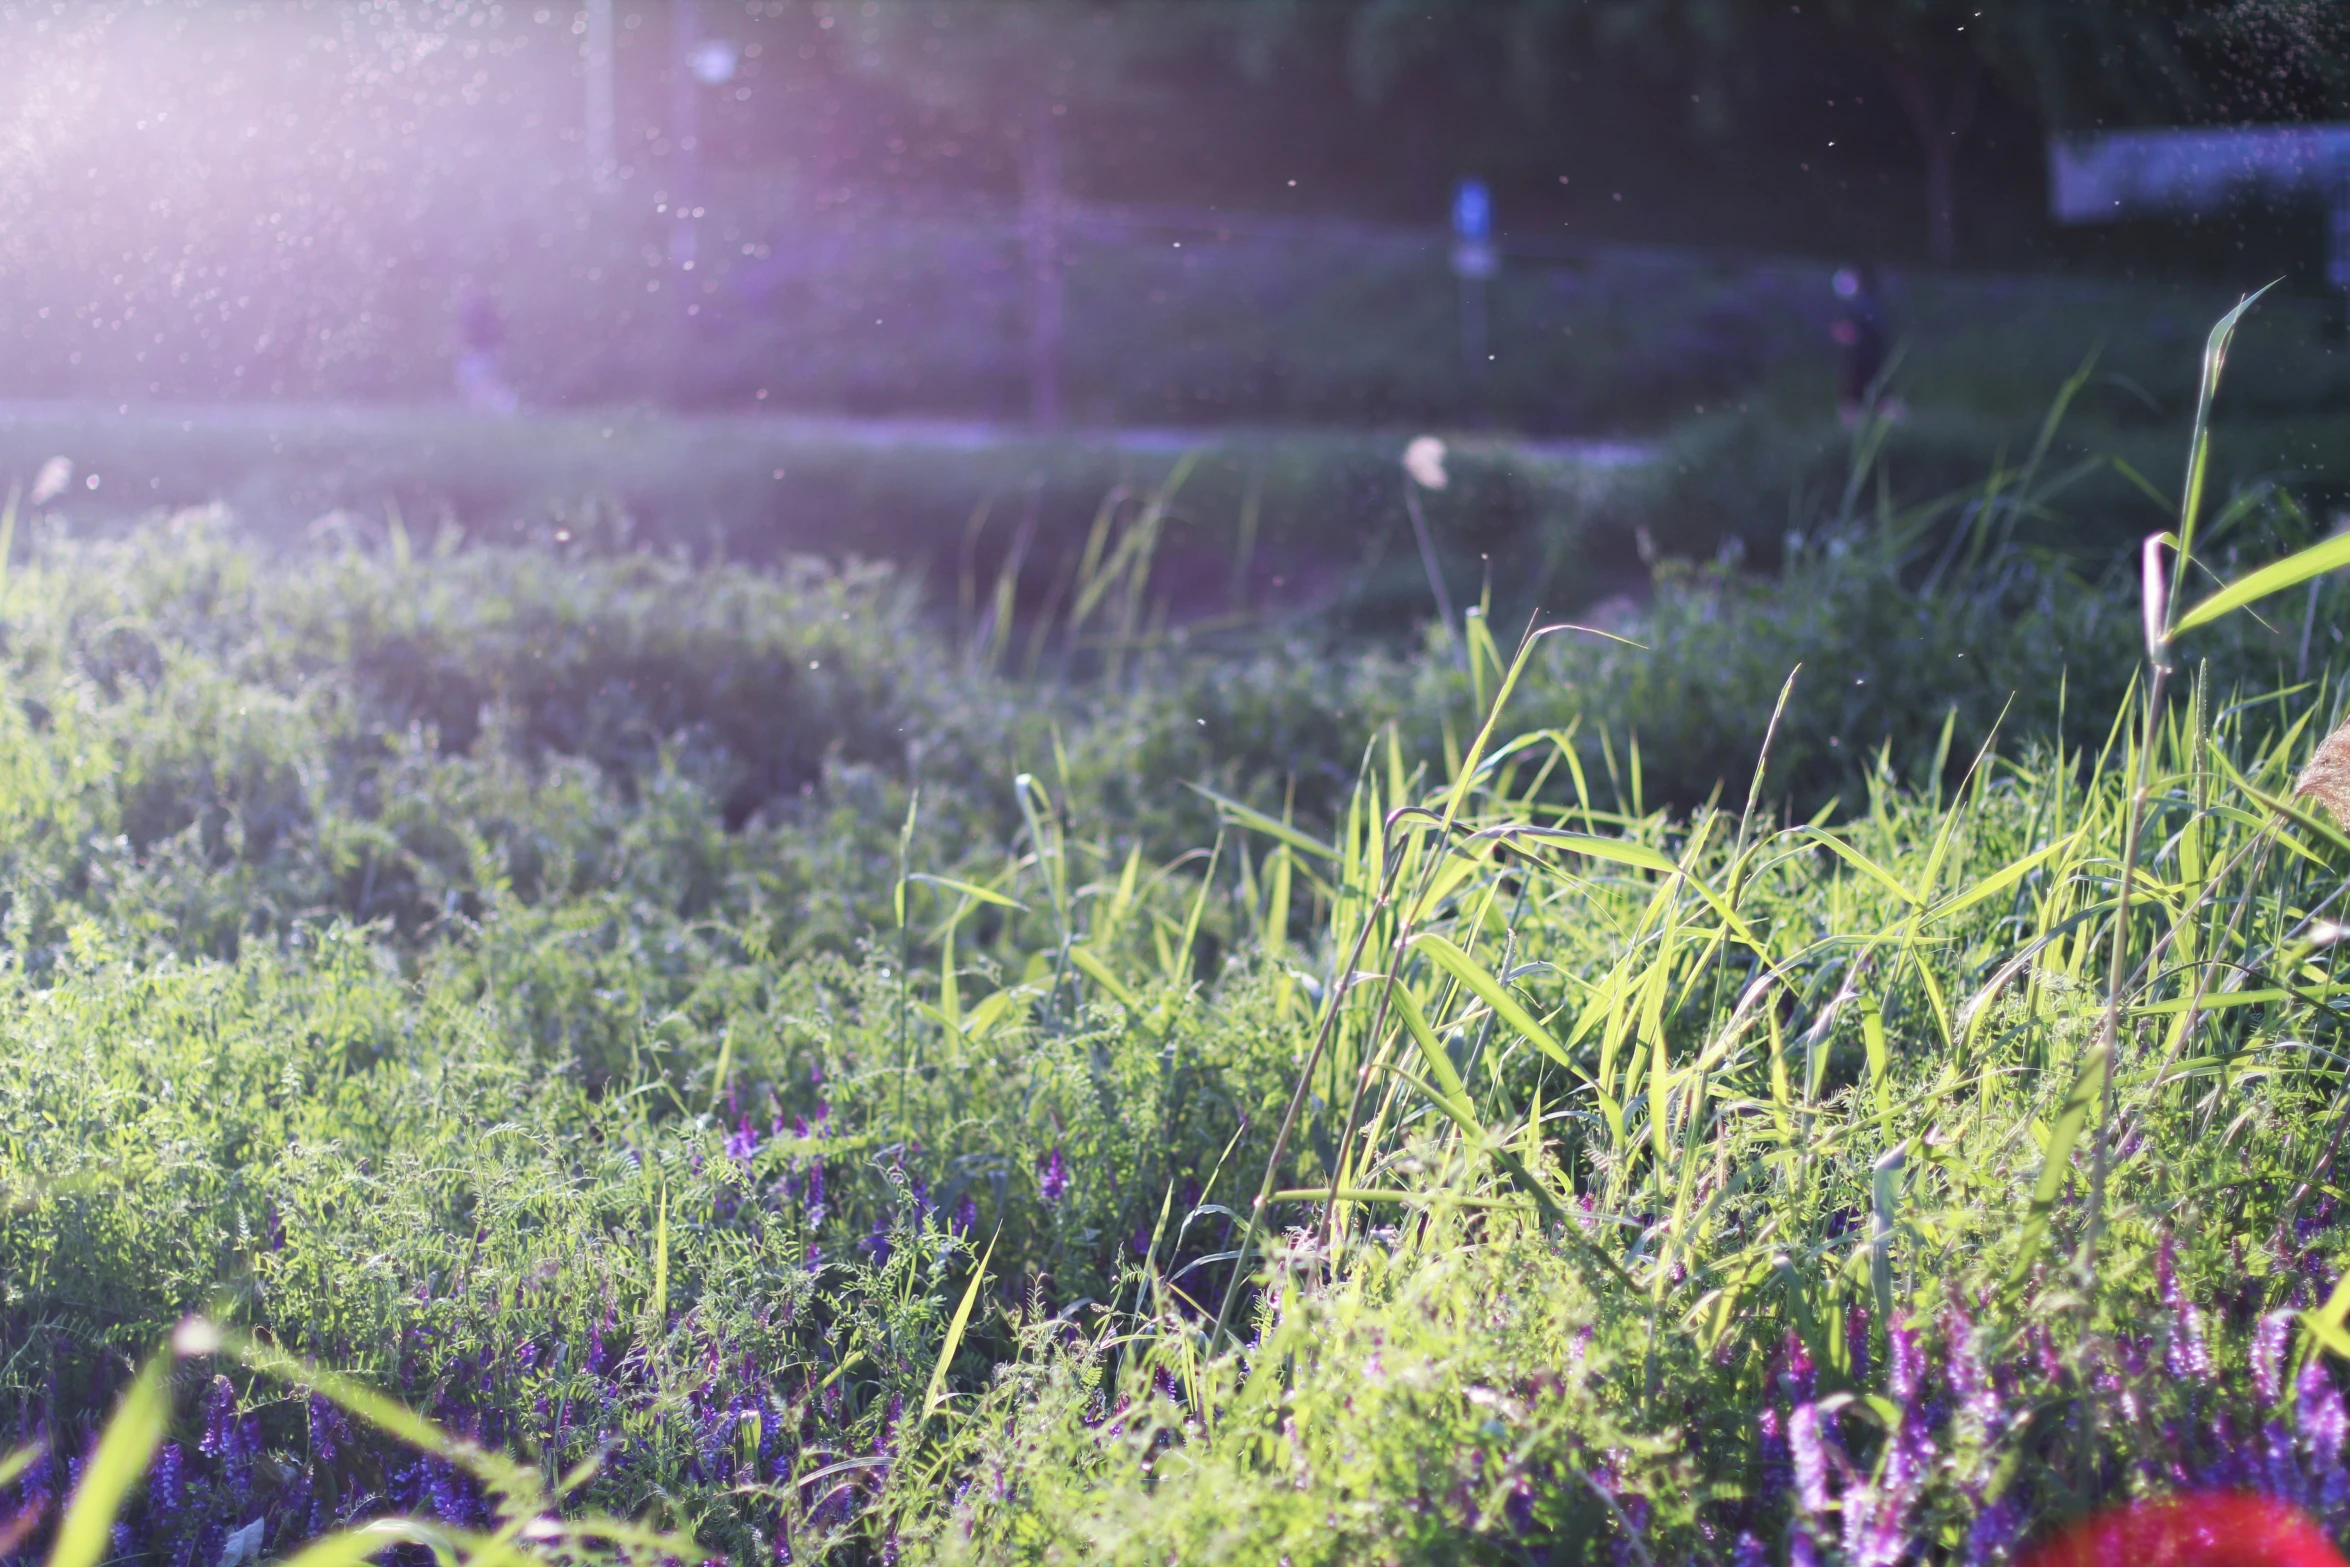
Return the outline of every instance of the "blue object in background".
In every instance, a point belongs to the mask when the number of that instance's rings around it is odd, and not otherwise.
[[[1493,356],[1489,349],[1485,286],[1498,270],[1498,256],[1492,240],[1492,203],[1488,186],[1480,179],[1464,178],[1456,185],[1452,213],[1455,238],[1450,258],[1452,270],[1458,281],[1463,370],[1472,400],[1482,413],[1483,389],[1487,367]]]
[[[1490,239],[1492,228],[1492,205],[1489,189],[1481,179],[1462,179],[1457,185],[1453,205],[1453,225],[1457,239],[1469,242],[1481,242]]]

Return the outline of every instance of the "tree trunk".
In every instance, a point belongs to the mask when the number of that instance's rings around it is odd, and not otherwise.
[[[1968,60],[1946,108],[1937,108],[1925,68],[1909,54],[1894,54],[1886,62],[1887,75],[1918,139],[1925,159],[1929,254],[1934,263],[1947,265],[1956,259],[1955,170],[1956,156],[1974,120],[1979,103],[1983,72],[1979,61]]]
[[[1060,125],[1049,106],[1041,106],[1024,134],[1020,152],[1023,242],[1029,279],[1029,298],[1027,355],[1031,422],[1040,429],[1052,430],[1061,423],[1060,361],[1063,332],[1063,283],[1060,244],[1061,158]]]
[[[1949,138],[1934,135],[1925,142],[1926,180],[1929,221],[1929,255],[1936,264],[1947,265],[1954,261],[1956,253],[1954,171],[1956,147]]]

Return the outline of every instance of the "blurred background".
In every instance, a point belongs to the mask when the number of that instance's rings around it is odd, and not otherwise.
[[[2350,379],[2323,192],[2077,227],[2050,218],[2049,137],[2121,126],[2329,120],[2350,96],[2345,8],[2312,0],[1811,0],[566,0],[122,2],[0,5],[0,459],[24,480],[63,456],[82,523],[219,500],[270,538],[401,527],[628,540],[753,555],[852,551],[926,562],[935,584],[1013,564],[1038,594],[1113,486],[1152,486],[1193,452],[1173,544],[1202,585],[1253,574],[1265,595],[1333,595],[1378,619],[1355,541],[1397,511],[1392,454],[1421,429],[1454,436],[1464,479],[1440,509],[1440,544],[1468,581],[1513,545],[1554,601],[1620,592],[1656,552],[1765,561],[1849,477],[1855,380],[1882,379],[1898,427],[1877,454],[1906,495],[1964,483],[2033,433],[2064,378],[2097,356],[2063,439],[2143,473],[2170,466],[2205,326],[2246,289],[2282,280],[2251,326],[2222,437],[2231,481],[2290,483],[2321,514],[2341,487]],[[2087,481],[2058,541],[2093,553],[2138,530],[2132,476],[2112,467]]]

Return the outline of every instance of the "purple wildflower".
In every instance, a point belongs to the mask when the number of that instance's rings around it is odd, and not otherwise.
[[[216,1374],[209,1388],[206,1401],[204,1430],[199,1442],[199,1451],[208,1457],[221,1458],[233,1455],[235,1444],[235,1424],[236,1398],[233,1386],[225,1375]]]
[[[1799,1336],[1790,1329],[1786,1335],[1783,1348],[1783,1363],[1779,1375],[1782,1390],[1793,1402],[1808,1402],[1815,1392],[1815,1368],[1807,1349]]]
[[[1619,1503],[1624,1521],[1629,1527],[1626,1537],[1611,1539],[1611,1559],[1622,1567],[1629,1567],[1630,1563],[1654,1561],[1653,1554],[1646,1548],[1646,1534],[1652,1509],[1647,1498],[1632,1492],[1621,1493]]]
[[[2293,1454],[2291,1436],[2281,1420],[2271,1419],[2263,1426],[2258,1469],[2261,1476],[2258,1488],[2299,1503],[2306,1503],[2308,1487]]]
[[[1821,1416],[1815,1404],[1807,1400],[1795,1406],[1788,1423],[1788,1442],[1793,1465],[1799,1507],[1806,1516],[1816,1516],[1826,1512],[1830,1502],[1827,1489],[1827,1466],[1821,1428]]]
[[[1889,1383],[1892,1396],[1906,1407],[1914,1405],[1922,1390],[1924,1379],[1924,1359],[1917,1332],[1897,1313],[1888,1324],[1889,1360]]]
[[[433,1516],[453,1524],[467,1521],[469,1511],[456,1471],[448,1463],[428,1457],[423,1462],[425,1488]]]
[[[967,1193],[955,1207],[951,1228],[958,1237],[968,1237],[975,1231],[978,1219],[975,1197]]]
[[[1945,1334],[1950,1346],[1948,1383],[1963,1418],[1980,1429],[1971,1434],[1974,1440],[1987,1443],[1995,1439],[2001,1429],[2003,1412],[1998,1392],[1983,1361],[1983,1333],[1961,1308],[1954,1306],[1945,1318]]]
[[[2251,1369],[2256,1391],[2263,1406],[2275,1406],[2283,1394],[2282,1367],[2290,1326],[2296,1314],[2289,1310],[2277,1310],[2264,1315],[2256,1328],[2250,1353]]]
[[[164,1445],[153,1466],[148,1489],[149,1505],[152,1515],[160,1521],[174,1517],[186,1504],[186,1459],[180,1444],[173,1442]]]
[[[2040,1377],[2051,1385],[2061,1385],[2064,1378],[2065,1366],[2052,1335],[2044,1324],[2035,1323],[2030,1330],[2029,1337],[2035,1356]]]
[[[1774,1496],[1783,1493],[1792,1482],[1788,1448],[1781,1411],[1774,1405],[1766,1405],[1756,1417],[1760,1441],[1761,1486],[1763,1494]]]
[[[312,1394],[308,1410],[311,1430],[312,1452],[319,1463],[332,1464],[338,1453],[337,1434],[340,1423],[333,1405]]]
[[[2200,1382],[2210,1380],[2213,1365],[2203,1333],[2201,1313],[2187,1298],[2176,1277],[2174,1237],[2166,1231],[2159,1244],[2157,1255],[2157,1279],[2163,1305],[2170,1311],[2169,1336],[2164,1363],[2172,1376]]]
[[[729,1157],[737,1163],[747,1166],[757,1152],[759,1139],[750,1117],[746,1114],[741,1117],[735,1131],[726,1139],[725,1150]]]
[[[1040,1165],[1040,1186],[1043,1199],[1049,1204],[1058,1204],[1067,1191],[1070,1181],[1070,1172],[1062,1151],[1057,1145]]]
[[[2011,1550],[2022,1520],[2021,1509],[2017,1506],[2015,1494],[2012,1490],[1978,1513],[1968,1533],[1963,1559],[1967,1567],[1985,1567]]]
[[[1911,1516],[1935,1456],[1919,1400],[1924,1384],[1924,1360],[1917,1333],[1898,1313],[1887,1322],[1890,1389],[1901,1407],[1887,1435],[1885,1454],[1878,1472],[1868,1484],[1850,1486],[1843,1500],[1846,1553],[1854,1567],[1894,1567],[1908,1551]]]
[[[2346,1436],[2350,1434],[2350,1415],[2346,1415],[2343,1399],[2321,1361],[2314,1357],[2304,1365],[2297,1383],[2297,1422],[2302,1443],[2318,1471],[2330,1471],[2338,1468]]]

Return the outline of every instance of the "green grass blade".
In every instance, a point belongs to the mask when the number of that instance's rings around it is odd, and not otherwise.
[[[2236,328],[2250,308],[2273,287],[2273,283],[2245,297],[2214,325],[2207,337],[2199,384],[2198,403],[2192,428],[2188,464],[2181,498],[2178,549],[2181,577],[2192,558],[2202,493],[2208,477],[2212,410],[2226,357]]]
[[[2176,621],[2174,635],[2200,627],[2259,600],[2350,564],[2350,534],[2336,535],[2256,571],[2205,598]]]
[[[1217,806],[1225,817],[1299,851],[1335,862],[1341,857],[1337,847],[1313,838],[1286,822],[1254,809],[1197,783],[1186,782],[1185,786]]]
[[[651,1332],[657,1337],[666,1331],[668,1315],[669,1257],[669,1236],[667,1191],[664,1183],[659,1195],[653,1246],[654,1266]]]
[[[2078,842],[2081,833],[2076,833],[2014,861],[1929,910],[1926,919],[1931,920],[1945,918],[2003,893],[2051,858]]]
[[[2045,1238],[2048,1220],[2065,1185],[2072,1175],[2071,1157],[2090,1112],[2102,1095],[2108,1063],[2103,1045],[2093,1048],[2065,1099],[2051,1132],[2024,1226],[2007,1278],[2011,1288],[2025,1280]]]
[[[358,1567],[398,1544],[418,1545],[432,1551],[437,1562],[455,1559],[460,1536],[441,1526],[405,1517],[377,1519],[357,1527],[332,1533],[309,1543],[293,1556],[282,1561],[278,1567]]]
[[[997,1236],[992,1236],[988,1247],[973,1270],[951,1319],[926,1390],[922,1414],[927,1419],[938,1412],[947,1400],[946,1381],[949,1369],[966,1331],[977,1297],[983,1285]]]
[[[983,903],[1019,910],[1025,912],[1028,906],[1003,893],[955,878],[924,873],[912,873],[904,879],[909,882],[933,885]]]
[[[1474,1136],[1482,1138],[1481,1130],[1475,1126],[1467,1090],[1446,1050],[1436,1037],[1422,1009],[1408,986],[1400,982],[1390,981],[1395,1004],[1423,1058],[1436,1091],[1433,1097]]]
[[[113,1413],[61,1519],[48,1567],[97,1567],[109,1554],[111,1529],[125,1501],[163,1440],[170,1418],[169,1374],[173,1358],[168,1350],[154,1355],[141,1369]]]
[[[1919,900],[1906,884],[1870,857],[1837,835],[1822,828],[1810,827],[1802,830],[1803,835],[1826,848],[1889,890],[1905,904],[1915,904]]]
[[[1070,961],[1098,984],[1123,1006],[1137,1013],[1144,1010],[1142,1003],[1130,987],[1123,983],[1101,958],[1085,946],[1072,946],[1069,951]]]
[[[1589,1077],[1542,1024],[1536,1020],[1482,964],[1446,938],[1433,932],[1424,932],[1412,938],[1412,944],[1492,1008],[1497,1017],[1524,1036],[1558,1064],[1588,1083]]]
[[[0,1458],[0,1488],[11,1484],[28,1470],[47,1450],[46,1442],[35,1440],[25,1443]]]

